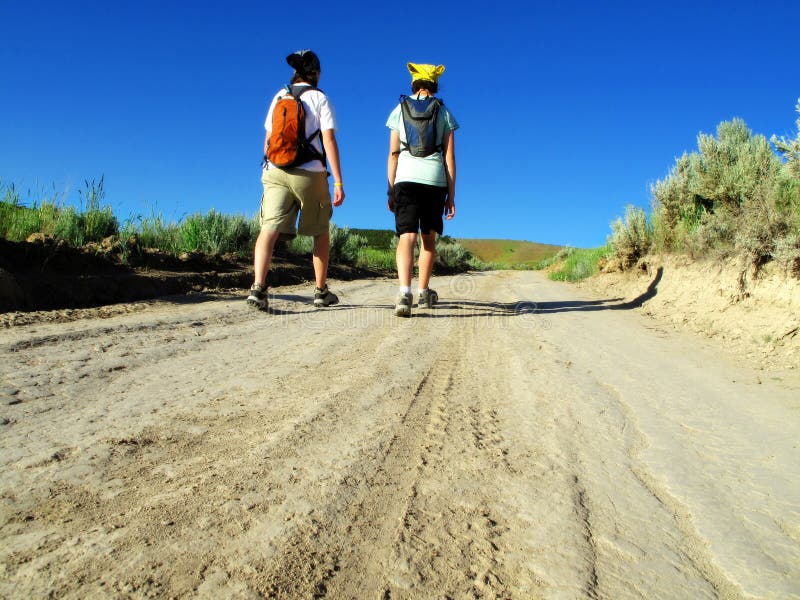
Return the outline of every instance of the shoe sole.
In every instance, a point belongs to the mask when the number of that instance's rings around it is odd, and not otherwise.
[[[250,307],[255,308],[259,310],[266,310],[267,306],[267,302],[252,298],[246,298],[246,302]]]
[[[411,308],[406,306],[399,306],[395,308],[395,315],[399,317],[410,317],[411,315]]]
[[[326,303],[324,300],[314,300],[313,304],[314,306],[319,308],[321,307],[325,307],[334,305],[338,303],[338,299],[334,301]]]

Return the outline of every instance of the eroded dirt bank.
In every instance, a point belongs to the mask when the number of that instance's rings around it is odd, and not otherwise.
[[[343,303],[324,312],[311,309],[308,286],[275,290],[270,315],[249,311],[238,296],[203,302],[155,302],[113,316],[0,329],[0,449],[0,596],[30,596],[354,598],[783,598],[800,596],[800,450],[800,386],[795,378],[751,370],[709,342],[657,327],[624,299],[593,295],[551,282],[534,272],[498,272],[437,279],[442,305],[407,321],[392,317],[393,282],[379,280],[333,283]]]
[[[619,296],[629,299],[637,298],[647,300],[640,311],[653,318],[655,322],[713,338],[727,350],[750,364],[773,371],[800,370],[800,280],[777,263],[769,263],[757,271],[736,259],[722,260],[694,261],[684,256],[647,256],[640,263],[639,268],[624,272],[604,273],[581,282],[579,286],[598,296]]]
[[[62,311],[62,315],[44,315],[45,320],[63,320],[64,312],[116,304],[146,301],[163,296],[248,288],[253,280],[252,259],[231,254],[213,255],[198,253],[185,253],[178,257],[165,252],[144,248],[132,251],[124,260],[119,242],[101,245],[89,244],[80,248],[73,248],[52,238],[29,242],[13,242],[0,238],[0,326],[42,320],[29,313],[40,311]],[[309,256],[294,256],[280,246],[275,253],[269,279],[270,286],[299,284],[314,277]],[[379,271],[342,265],[330,265],[330,275],[345,280],[380,276]]]

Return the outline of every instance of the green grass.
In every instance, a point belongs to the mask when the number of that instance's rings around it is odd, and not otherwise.
[[[351,233],[363,236],[367,241],[369,248],[384,249],[392,249],[393,241],[396,236],[394,230],[350,228]]]
[[[395,250],[380,248],[367,247],[360,249],[357,262],[358,266],[369,268],[381,271],[393,272],[396,268],[395,257]]]
[[[169,220],[154,209],[149,216],[139,215],[131,216],[120,226],[109,205],[105,204],[104,179],[85,183],[85,188],[80,191],[81,208],[65,204],[56,193],[46,200],[25,203],[15,186],[0,183],[0,236],[15,241],[26,240],[32,233],[41,233],[76,247],[112,238],[112,243],[106,247],[121,249],[121,259],[126,262],[143,255],[152,249],[178,256],[184,253],[196,252],[215,255],[228,254],[251,256],[259,228],[257,220],[239,215],[227,215],[210,210],[206,213],[195,213],[178,220]],[[393,230],[365,229],[351,229],[330,224],[330,258],[332,263],[350,264],[390,272],[395,270],[395,251],[397,239]],[[436,266],[448,273],[487,268],[486,261],[452,237],[440,236],[437,240]],[[558,247],[508,240],[478,240],[485,249],[502,243],[503,251],[498,267],[532,268],[535,257],[554,254]],[[301,255],[311,253],[312,239],[299,235],[285,246],[290,254]]]
[[[198,251],[210,254],[217,254],[234,253],[243,254],[249,252],[252,248],[258,233],[258,227],[253,219],[248,219],[241,215],[225,215],[212,210],[205,214],[197,213],[186,217],[180,224],[178,228],[179,247],[180,251]]]
[[[569,249],[565,254],[561,260],[555,262],[555,269],[549,273],[548,277],[552,280],[561,281],[577,281],[594,275],[598,270],[598,263],[600,259],[609,254],[609,246],[587,249]],[[544,263],[540,263],[543,267],[550,266]]]
[[[35,200],[28,206],[22,201],[19,193],[14,185],[0,184],[0,236],[13,241],[24,241],[32,234],[40,233],[60,239],[75,247],[90,242],[98,242],[105,238],[118,232],[119,225],[110,207],[101,205],[104,196],[103,177],[99,181],[85,182],[85,189],[80,191],[81,211],[60,201],[55,193],[50,198],[41,201]]]
[[[201,252],[209,254],[237,253],[243,255],[251,252],[259,228],[255,220],[241,215],[227,215],[211,210],[204,214],[200,213],[189,215],[177,222],[166,220],[160,213],[154,212],[149,216],[131,216],[121,227],[109,204],[104,204],[104,179],[86,181],[84,189],[79,191],[80,208],[68,205],[53,194],[49,199],[24,202],[14,184],[0,184],[0,236],[11,241],[23,241],[37,233],[63,241],[76,248],[91,242],[97,243],[109,237],[118,239],[126,258],[147,248],[156,249],[176,255],[186,252]]]
[[[166,220],[161,213],[152,212],[148,217],[138,215],[128,219],[120,232],[120,240],[125,248],[130,246],[132,251],[143,248],[156,248],[174,255],[180,254],[178,238],[178,225],[171,221]]]

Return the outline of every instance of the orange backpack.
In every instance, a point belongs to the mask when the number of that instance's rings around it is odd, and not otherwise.
[[[288,168],[304,164],[313,160],[320,160],[325,168],[327,164],[323,146],[323,152],[318,151],[311,142],[318,137],[322,146],[321,132],[318,128],[308,139],[305,134],[305,109],[300,98],[304,92],[318,89],[311,86],[286,86],[287,94],[277,101],[273,111],[272,120],[272,126],[265,159],[277,167]]]

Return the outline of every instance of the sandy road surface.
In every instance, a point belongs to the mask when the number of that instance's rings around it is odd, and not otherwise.
[[[161,303],[110,318],[17,327],[0,331],[0,463],[0,597],[101,597],[448,598],[800,598],[800,387],[734,363],[703,341],[662,330],[618,300],[586,298],[533,272],[497,273],[437,279],[442,305],[407,321],[391,316],[392,282],[366,281],[334,284],[343,304],[321,312],[310,307],[307,287],[277,290],[271,316],[248,310],[240,298],[200,303]]]

